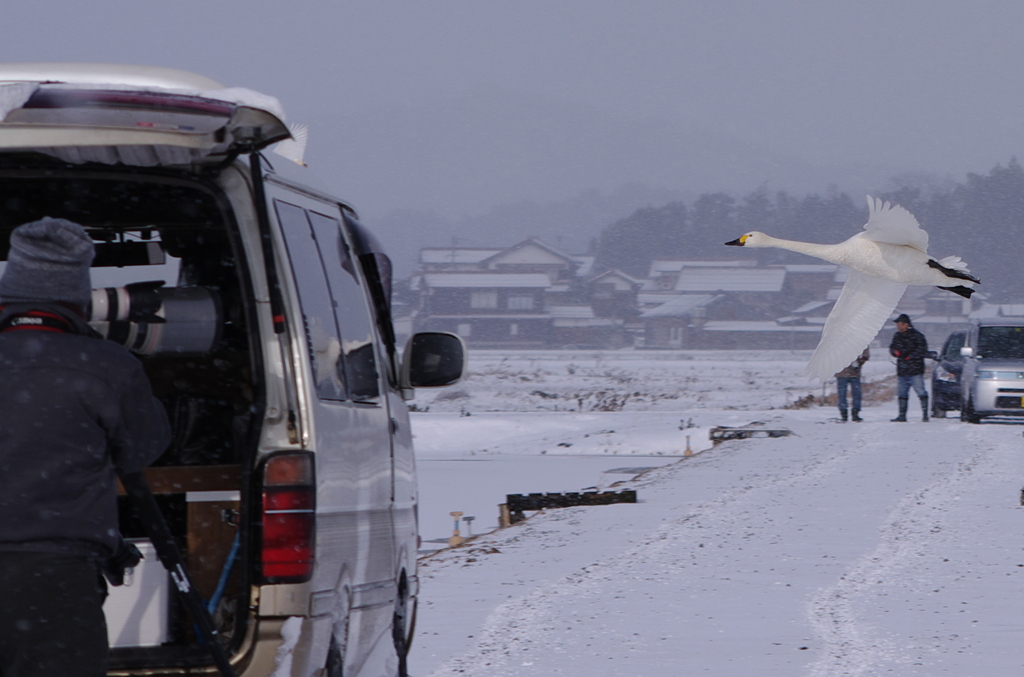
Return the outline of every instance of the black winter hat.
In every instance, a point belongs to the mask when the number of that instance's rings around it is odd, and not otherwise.
[[[894,321],[897,323],[905,323],[909,325],[913,325],[910,318],[907,314],[900,314]]]
[[[69,302],[86,309],[91,299],[90,267],[95,253],[93,241],[81,225],[64,219],[45,217],[43,219],[18,226],[11,234],[10,247],[6,268],[0,280],[0,303],[50,301]]]

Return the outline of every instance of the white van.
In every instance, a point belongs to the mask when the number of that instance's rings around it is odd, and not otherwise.
[[[172,421],[172,446],[145,474],[216,625],[236,675],[280,675],[291,662],[290,675],[391,675],[404,673],[417,595],[416,477],[406,401],[416,387],[449,385],[461,378],[466,353],[459,337],[441,333],[414,334],[403,352],[396,344],[390,313],[391,265],[350,205],[285,175],[307,172],[289,160],[260,153],[291,136],[277,100],[248,90],[228,89],[204,77],[169,69],[71,64],[0,64],[0,258],[5,259],[12,228],[46,215],[82,223],[98,245],[93,274],[92,324],[105,336],[137,352]],[[126,498],[121,500],[123,535],[139,543],[147,558],[123,588],[112,588],[106,607],[111,643],[111,675],[217,674],[210,653],[148,544],[146,531]]]

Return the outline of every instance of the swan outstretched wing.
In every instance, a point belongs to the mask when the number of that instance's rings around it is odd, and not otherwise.
[[[869,219],[864,228],[864,237],[876,242],[909,246],[927,254],[928,242],[929,238],[927,232],[921,229],[916,219],[908,210],[898,205],[892,205],[879,199],[867,196],[869,208]]]
[[[806,373],[825,381],[850,364],[875,337],[893,311],[903,294],[907,285],[880,278],[869,277],[852,270],[838,298],[825,323],[820,341],[807,366]]]

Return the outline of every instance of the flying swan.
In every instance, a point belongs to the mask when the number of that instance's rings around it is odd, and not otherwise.
[[[863,231],[838,244],[818,244],[774,238],[754,230],[725,245],[779,248],[805,254],[850,268],[850,273],[838,299],[826,320],[819,343],[808,363],[805,373],[823,380],[828,379],[853,361],[874,338],[890,316],[908,285],[936,286],[967,298],[974,292],[972,285],[980,281],[970,274],[966,265],[957,255],[935,260],[927,254],[928,236],[911,213],[904,208],[868,196],[869,218]]]

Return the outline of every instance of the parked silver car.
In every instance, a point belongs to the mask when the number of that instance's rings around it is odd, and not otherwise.
[[[968,331],[965,344],[960,350],[964,359],[961,383],[961,395],[962,401],[961,420],[972,423],[979,423],[983,417],[998,416],[1024,416],[1024,320],[1000,318],[974,320]]]

